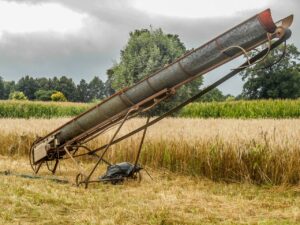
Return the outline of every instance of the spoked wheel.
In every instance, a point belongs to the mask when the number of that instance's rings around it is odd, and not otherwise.
[[[86,185],[85,178],[85,176],[81,173],[80,173],[76,175],[76,179],[75,180],[76,186],[80,187],[78,186],[82,185]]]
[[[60,160],[56,159],[54,164],[53,161],[46,161],[46,164],[49,171],[53,173],[51,174],[55,174],[59,161]]]
[[[126,181],[133,181],[139,183],[141,182],[142,178],[141,172],[139,171],[137,172],[136,172],[130,176],[126,178]]]
[[[132,177],[132,179],[138,182],[139,183],[140,183],[142,179],[142,175],[140,171],[139,171],[135,173],[134,173]]]
[[[29,159],[30,165],[35,174],[37,174],[43,162],[37,163],[39,164],[34,164],[34,156],[33,149],[33,145],[32,145],[29,151]]]
[[[110,181],[112,185],[123,184],[124,182],[124,178],[122,177],[118,177],[120,178],[113,179]]]

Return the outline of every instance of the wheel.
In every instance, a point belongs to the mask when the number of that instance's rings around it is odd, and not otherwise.
[[[37,174],[43,162],[37,163],[39,164],[34,164],[34,159],[33,148],[34,144],[33,144],[30,149],[29,152],[29,159],[30,165],[35,174]]]
[[[135,173],[128,177],[127,176],[127,180],[131,180],[136,181],[139,183],[141,182],[142,178],[141,172],[139,171],[137,172],[135,172]]]
[[[139,183],[140,183],[142,179],[142,175],[140,171],[136,172],[133,176],[133,179],[137,181]]]
[[[49,171],[53,173],[51,174],[55,174],[57,167],[57,166],[59,162],[58,158],[57,160],[56,158],[55,162],[54,164],[52,160],[50,161],[46,161],[46,165]]]
[[[115,185],[120,181],[114,180],[112,181],[111,182],[112,185]]]
[[[124,183],[124,178],[122,177],[118,177],[118,178],[111,180],[111,184],[113,185],[122,184]]]
[[[82,174],[80,173],[76,175],[76,179],[75,180],[76,186],[80,187],[78,186],[85,184],[85,176]]]

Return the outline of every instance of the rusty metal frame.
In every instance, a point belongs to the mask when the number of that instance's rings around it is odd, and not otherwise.
[[[97,132],[102,131],[106,128],[115,126],[124,116],[127,112],[127,109],[113,117],[86,131],[67,142],[63,145],[60,147],[62,148],[67,145],[71,145],[77,142],[81,143],[80,142],[93,134],[97,134]],[[162,91],[158,92],[153,95],[134,105],[132,105],[130,109],[136,109],[135,112],[137,112],[141,110],[145,111],[145,109],[149,110],[160,102],[164,100],[170,96],[175,94],[177,90],[171,89],[163,89]]]
[[[140,127],[134,130],[127,134],[126,134],[110,143],[110,145],[116,144],[117,143],[153,125],[161,120],[166,117],[177,111],[191,102],[195,100],[213,89],[232,77],[245,69],[245,67],[248,63],[248,61],[244,62],[246,63],[241,64],[241,66],[237,69],[232,71],[226,75],[204,89],[197,94],[192,97],[181,103],[177,106],[172,109],[161,116],[156,118],[151,121],[148,121],[147,124]],[[286,32],[280,39],[275,42],[271,44],[270,48],[271,49],[267,48],[256,54],[256,55],[249,59],[250,63],[252,64],[261,59],[268,51],[272,50],[277,47],[281,44],[285,42],[290,36],[291,34],[290,32]],[[106,148],[108,144],[106,144],[102,146],[93,150],[88,154],[92,154],[100,151]],[[76,157],[80,157],[87,154],[81,154],[74,156]]]
[[[72,148],[74,146],[65,146],[64,149],[69,157],[63,159],[71,159],[77,168],[78,173],[75,180],[77,186],[82,185],[84,185],[86,189],[90,183],[101,182],[100,180],[91,180],[91,178],[94,173],[101,162],[103,162],[108,165],[113,165],[103,158],[114,141],[117,135],[120,131],[123,126],[128,119],[130,115],[131,112],[136,110],[136,108],[132,108],[128,110],[128,111],[115,132],[114,133],[112,137],[108,143],[105,147],[104,150],[100,156],[96,154],[95,150],[92,150],[85,146],[75,146],[84,148],[88,150],[88,153],[85,153],[80,156],[87,155],[92,155],[97,157],[97,160],[91,171],[88,173],[85,171],[75,159],[77,156],[71,153],[68,148]],[[138,152],[134,163],[134,167],[136,167],[138,162],[144,141],[148,125],[143,129],[144,131],[138,148]],[[147,118],[146,125],[149,123],[150,117],[149,115]]]
[[[129,109],[126,115],[119,126],[110,140],[106,147],[102,153],[100,157],[97,161],[93,168],[87,176],[83,182],[85,183],[85,188],[87,188],[91,177],[95,171],[99,164],[102,160],[107,151],[111,145],[111,144],[114,140],[119,132],[123,126],[129,115],[130,115],[131,111],[135,110],[136,109],[133,108]]]
[[[262,14],[269,16],[271,15],[270,10],[271,9],[268,9],[264,11],[260,13],[259,13],[226,31],[199,47],[190,51],[188,51],[184,54],[171,63],[166,65],[166,66],[156,71],[149,76],[141,80],[133,85],[136,86],[146,80],[147,80],[163,70],[177,63],[182,59],[195,52],[205,46],[211,43],[216,41],[223,35],[246,23],[254,18],[258,18],[258,19],[264,28],[265,27],[266,31],[273,33],[273,27],[271,27],[265,26],[265,23],[274,22],[272,21],[264,21]],[[76,120],[80,117],[88,113],[98,107],[112,98],[123,93],[127,90],[133,87],[134,86],[130,87],[127,87],[117,92],[109,97],[105,99],[100,103],[98,104],[69,121],[56,129],[42,138],[43,139],[56,134],[60,131],[60,129]],[[240,56],[243,53],[240,53],[235,56],[227,59],[228,60],[224,60],[216,65],[211,67],[200,74],[185,81],[184,83],[190,82],[190,81],[195,79],[201,75],[208,72],[217,67],[224,64],[230,60]],[[294,17],[290,16],[280,21],[287,26],[291,24]],[[265,42],[266,41],[262,41],[262,42],[257,44],[256,46],[251,46],[254,47],[254,48],[261,44]],[[177,88],[180,86],[176,84]]]
[[[125,122],[142,112],[148,111],[158,104],[177,92],[175,89],[165,89],[161,91],[138,103],[139,104],[132,105],[123,117],[123,112],[119,114],[115,117],[108,120],[87,131],[67,142],[58,149],[53,150],[58,153],[57,154],[62,156],[62,158],[57,158],[55,164],[54,169],[49,169],[49,166],[47,166],[49,170],[53,173],[55,173],[58,164],[60,160],[71,159],[77,170],[79,172],[76,177],[76,184],[79,185],[84,184],[87,189],[89,183],[100,182],[99,180],[91,180],[91,178],[98,166],[102,162],[108,165],[112,165],[104,157],[107,152],[109,148],[115,140],[116,137],[120,130],[123,126]],[[114,127],[120,124],[110,140],[105,146],[101,155],[96,154],[95,149],[91,149],[85,145],[87,143],[97,137],[101,134],[105,132],[109,129]],[[82,168],[75,158],[79,157],[79,156],[89,155],[94,156],[98,159],[97,160],[92,170],[88,173]],[[134,166],[136,166],[138,161],[143,144],[147,129],[147,127],[145,127],[138,149],[138,153],[135,160]],[[85,149],[85,152],[77,155],[79,148]],[[45,162],[42,162],[37,165],[38,169],[36,171],[36,174],[41,166]],[[146,124],[149,124],[150,117],[148,117]]]
[[[203,45],[186,53],[170,64],[148,76],[147,78],[143,79],[131,87],[128,87],[116,93],[95,106],[86,111],[73,119],[69,121],[50,133],[43,137],[40,141],[44,140],[50,136],[55,136],[59,133],[61,128],[73,122],[77,125],[76,120],[86,114],[98,107],[112,98],[116,96],[120,97],[121,102],[128,107],[134,104],[127,96],[121,96],[126,91],[135,86],[146,80],[149,85],[149,79],[161,71],[177,63],[183,72],[185,74],[191,78],[187,79],[175,85],[172,89],[175,90],[179,88],[183,85],[187,83],[192,81],[202,75],[220,66],[233,59],[238,57],[247,51],[252,49],[266,42],[267,38],[256,44],[247,48],[231,57],[228,57],[216,64],[204,70],[200,73],[192,77],[190,75],[181,64],[181,59],[193,53],[203,47],[211,43],[216,42],[221,52],[225,52],[222,48],[218,43],[218,39],[223,35],[233,30],[242,24],[246,23],[254,18],[258,18],[259,21],[267,31],[270,31],[274,24],[271,17],[270,10],[268,9],[258,14],[239,24],[220,35]],[[64,153],[63,147],[70,144],[70,142],[80,141],[80,139],[85,139],[85,136],[90,134],[91,131],[97,133],[101,126],[104,129],[112,124],[117,122],[122,119],[127,109],[123,109],[125,110],[112,117],[102,114],[106,118],[108,118],[96,126],[84,131],[79,127],[83,132],[77,136],[68,141],[59,147],[57,151],[61,151],[63,155]],[[289,26],[292,22],[293,17],[290,16],[278,22],[282,22],[283,26]],[[148,101],[152,96],[145,99],[144,101]],[[160,94],[161,91],[153,95]],[[149,87],[153,89],[151,85]]]
[[[217,81],[189,99],[180,104],[161,116],[150,121],[148,117],[146,124],[116,139],[116,137],[122,127],[127,120],[131,118],[131,115],[135,116],[139,113],[149,110],[167,98],[176,93],[176,88],[166,89],[154,95],[131,107],[126,113],[125,117],[120,115],[116,118],[110,120],[110,123],[101,124],[94,129],[89,130],[63,145],[63,151],[69,156],[65,158],[65,156],[57,160],[71,159],[78,169],[79,173],[76,177],[77,185],[84,184],[87,189],[89,183],[96,182],[101,182],[98,180],[90,180],[91,177],[100,163],[103,162],[109,165],[110,164],[104,157],[109,148],[113,145],[143,130],[144,130],[143,135],[138,150],[138,154],[135,161],[136,166],[144,140],[146,134],[147,128],[153,125],[198,98],[235,75],[245,69],[249,62],[252,64],[258,61],[265,56],[265,54],[276,47],[290,37],[290,32],[285,32],[280,39],[275,42],[269,47],[258,53],[239,67]],[[100,134],[96,132],[103,132],[103,128],[110,128],[120,124],[113,136],[108,143],[92,150],[77,140],[83,141],[88,139],[88,142]],[[97,157],[97,161],[91,172],[88,175],[74,158],[80,157],[85,155],[89,155]],[[87,152],[76,155],[78,148],[83,148],[87,150]],[[38,165],[37,171],[40,169],[42,162]],[[103,151],[100,156],[95,153]],[[55,170],[51,172],[55,173]],[[87,138],[92,137],[92,139]]]
[[[78,118],[96,108],[114,96],[119,95],[122,102],[131,108],[125,110],[93,127],[74,137],[60,146],[49,151],[50,154],[56,154],[56,158],[51,158],[48,160],[56,160],[55,164],[53,169],[47,168],[54,174],[60,160],[69,159],[73,161],[79,172],[76,178],[77,185],[84,184],[87,189],[89,182],[100,182],[90,179],[101,162],[111,165],[104,157],[110,147],[115,144],[143,130],[143,135],[138,150],[138,154],[134,164],[136,167],[147,130],[147,128],[158,122],[189,103],[198,98],[235,75],[251,65],[253,65],[266,57],[267,54],[285,40],[289,38],[290,34],[289,28],[284,27],[290,25],[292,18],[288,17],[280,21],[283,25],[277,29],[281,31],[279,33],[274,32],[271,36],[267,35],[266,39],[246,49],[243,48],[241,52],[229,57],[214,65],[206,69],[197,75],[189,78],[177,84],[171,88],[166,88],[135,104],[126,96],[121,97],[121,94],[128,89],[128,88],[117,93],[108,98],[101,103],[93,107],[89,110],[81,114],[41,139],[39,141],[44,139],[59,132],[60,128],[74,121]],[[146,124],[118,138],[116,138],[118,134],[125,122],[143,112],[145,112],[151,109],[166,99],[175,94],[177,89],[189,82],[223,64],[243,54],[247,54],[248,51],[268,41],[269,41],[269,46],[251,58],[247,58],[247,61],[239,67],[223,77],[194,96],[180,104],[161,116],[152,120],[151,122],[148,116]],[[87,143],[112,128],[117,126],[117,129],[108,143],[97,148],[93,149],[89,149],[86,145]],[[97,160],[92,170],[88,173],[82,168],[75,158],[80,157],[86,155],[96,156]],[[37,173],[43,163],[48,161],[47,160],[36,163],[34,170]],[[179,63],[178,64],[185,74],[189,75],[180,64],[181,57],[171,64]],[[270,44],[270,38],[277,37],[280,39]],[[159,71],[137,83],[136,85],[143,81],[147,80]],[[79,148],[85,149],[84,153],[78,153]],[[229,49],[223,49],[223,51],[219,45],[221,53]],[[193,50],[182,57],[184,57],[189,54],[197,50]],[[218,37],[209,42],[216,41],[217,43]],[[102,151],[100,155],[96,153]],[[236,47],[235,45],[228,48]]]

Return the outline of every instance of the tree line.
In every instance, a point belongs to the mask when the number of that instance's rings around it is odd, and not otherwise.
[[[111,87],[109,81],[103,82],[97,75],[89,82],[83,79],[77,84],[72,79],[65,76],[49,78],[42,77],[40,78],[34,78],[31,76],[27,75],[16,81],[6,81],[0,76],[0,99],[22,99],[46,101],[52,101],[50,100],[59,101],[84,102],[90,102],[96,100],[101,100],[110,95],[114,93],[114,91]]]
[[[0,76],[0,99],[5,99],[12,98],[21,94],[15,92],[21,92],[28,100],[66,100],[76,102],[89,102],[95,100],[100,100],[111,95],[116,91],[132,85],[183,55],[187,52],[185,45],[180,39],[178,35],[165,33],[160,29],[153,29],[140,29],[129,33],[129,39],[126,45],[120,52],[120,61],[115,63],[112,67],[107,70],[107,79],[104,83],[100,78],[96,76],[89,82],[82,79],[76,85],[72,79],[65,76],[49,78],[34,78],[30,76],[22,77],[18,82],[10,81],[4,81]],[[300,97],[300,53],[294,44],[288,44],[288,45],[277,48],[271,52],[265,60],[246,70],[240,74],[244,80],[243,91],[236,99],[294,99]],[[202,88],[203,80],[201,76],[192,82],[185,85],[168,101],[156,108],[154,114],[158,114],[167,110],[182,101],[197,93]],[[215,89],[198,100],[201,101],[223,101],[228,99],[232,100],[234,96],[224,95],[220,90]],[[278,62],[278,58],[283,60]],[[285,57],[281,57],[283,53]]]

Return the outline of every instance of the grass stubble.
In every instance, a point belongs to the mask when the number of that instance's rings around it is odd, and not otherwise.
[[[34,180],[11,176],[1,176],[0,189],[0,224],[300,224],[300,190],[299,183],[300,163],[299,150],[300,120],[295,119],[285,120],[275,120],[173,119],[167,119],[149,129],[141,157],[141,163],[145,165],[155,180],[151,180],[144,172],[142,183],[130,182],[116,186],[101,184],[93,185],[87,190],[68,184],[59,184],[46,180]],[[0,119],[0,126],[0,169],[23,173],[31,173],[25,154],[36,135],[44,135],[66,121],[68,119],[54,119],[50,120],[38,119]],[[126,141],[114,146],[108,157],[113,161],[133,160],[140,136],[139,134]],[[59,167],[57,176],[73,180],[76,172],[71,162],[65,161]],[[129,122],[122,132],[126,132],[143,123],[146,119],[136,119]],[[101,144],[112,135],[112,131],[94,141],[91,145],[95,146]],[[44,168],[40,174],[49,175]],[[84,164],[90,167],[88,161],[84,160]]]

